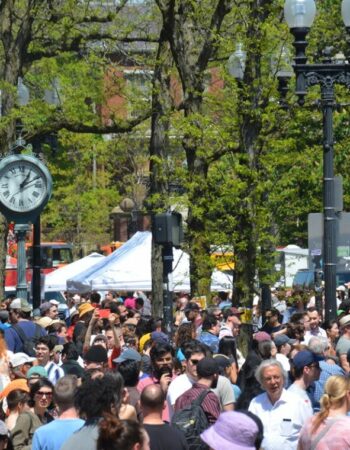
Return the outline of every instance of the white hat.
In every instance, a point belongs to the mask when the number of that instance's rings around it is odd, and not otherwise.
[[[15,298],[10,304],[9,308],[12,309],[18,309],[23,311],[24,312],[29,312],[33,309],[31,304],[29,304],[27,300],[19,298]]]
[[[48,301],[50,302],[48,303],[52,303],[50,304],[57,306],[60,304],[57,300],[53,299],[52,299]]]
[[[77,303],[80,302],[81,298],[80,295],[76,294],[71,298]]]
[[[22,352],[17,352],[12,355],[10,359],[10,364],[11,362],[12,367],[17,367],[23,364],[27,363],[31,363],[36,360],[36,358],[28,356],[28,355]]]
[[[339,291],[345,292],[345,290],[346,290],[344,285],[341,285],[337,287],[336,290]]]
[[[34,322],[36,323],[43,328],[45,328],[51,325],[53,321],[50,317],[46,316],[42,317],[41,317]]]

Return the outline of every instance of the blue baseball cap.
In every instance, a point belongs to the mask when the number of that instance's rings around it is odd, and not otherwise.
[[[324,359],[309,350],[303,350],[301,351],[300,351],[293,357],[292,361],[295,368],[300,369],[301,369],[314,363],[318,363],[320,361]]]
[[[130,360],[140,362],[141,360],[141,355],[135,350],[131,348],[127,348],[122,352],[120,356],[113,360],[113,362],[117,363],[121,363],[125,361]]]

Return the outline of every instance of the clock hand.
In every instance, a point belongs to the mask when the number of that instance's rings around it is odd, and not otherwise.
[[[30,176],[31,171],[29,169],[29,171],[24,179],[21,183],[20,185],[20,189],[22,189],[22,187],[23,187]]]
[[[20,189],[15,193],[12,195],[17,195],[19,193],[24,189],[22,188],[25,188],[34,181],[40,178],[40,177],[38,174],[37,176],[28,181],[24,184],[23,185],[23,181],[20,185]]]
[[[40,177],[38,174],[37,176],[28,181],[24,183],[21,183],[20,188],[21,189],[22,189],[30,184],[34,181],[40,178]]]

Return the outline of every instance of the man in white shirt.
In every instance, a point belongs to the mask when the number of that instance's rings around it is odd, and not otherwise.
[[[319,313],[315,307],[311,307],[307,310],[310,321],[309,320],[309,324],[310,330],[305,331],[304,340],[303,344],[307,345],[311,337],[323,337],[327,338],[327,334],[326,331],[319,326],[321,319]]]
[[[297,353],[292,360],[293,374],[295,381],[288,389],[288,391],[300,397],[310,410],[311,415],[313,412],[313,408],[311,400],[306,391],[306,390],[311,384],[319,379],[320,375],[320,366],[319,362],[323,359],[309,350],[302,350]]]
[[[186,369],[184,373],[172,380],[168,388],[167,397],[167,401],[169,408],[170,419],[173,414],[173,408],[178,397],[191,388],[198,378],[197,373],[197,365],[200,360],[207,356],[208,350],[207,346],[197,341],[190,341],[184,349],[184,353],[186,360]],[[222,376],[219,376],[217,387],[213,391],[219,399],[222,411],[228,411],[233,410],[235,400],[233,390],[230,381],[226,378]]]
[[[264,438],[261,447],[265,450],[296,450],[300,431],[305,422],[312,414],[305,404],[298,397],[284,389],[286,374],[279,362],[274,359],[269,359],[262,362],[256,370],[256,378],[266,392],[255,397],[251,402],[249,406],[249,410],[260,418],[263,423],[264,429]]]

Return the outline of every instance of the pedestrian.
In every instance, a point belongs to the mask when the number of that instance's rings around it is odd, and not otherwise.
[[[304,423],[311,415],[309,408],[296,396],[288,392],[284,387],[286,380],[286,374],[278,360],[270,359],[262,362],[256,370],[256,378],[261,385],[265,392],[252,399],[248,409],[260,418],[264,427],[264,438],[262,446],[265,450],[296,450],[300,431]]]
[[[58,418],[55,420],[40,427],[35,431],[33,439],[32,450],[60,450],[63,444],[73,433],[84,425],[84,420],[79,418],[74,405],[74,397],[78,383],[77,377],[73,375],[66,375],[58,381],[54,388],[54,393],[53,397],[55,405],[58,409]]]
[[[306,422],[301,431],[298,446],[298,450],[350,449],[350,417],[346,416],[350,408],[350,382],[349,378],[339,375],[329,377],[325,385],[324,394],[321,399],[321,410]]]
[[[36,347],[36,355],[37,361],[40,366],[44,367],[47,372],[48,379],[54,384],[62,377],[64,376],[64,372],[53,360],[53,352],[55,345],[54,340],[58,339],[53,336],[43,336],[37,340]]]
[[[104,417],[99,426],[99,432],[96,449],[99,450],[150,450],[148,433],[144,429],[142,425],[135,421],[129,420],[124,420],[122,421],[116,417],[110,414],[105,414]]]
[[[165,402],[165,394],[159,385],[149,385],[143,389],[141,396],[141,407],[144,419],[143,422],[145,428],[150,438],[150,446],[151,450],[162,450],[166,448],[168,450],[187,450],[188,446],[186,440],[181,432],[166,423],[162,420],[162,413]]]
[[[30,450],[32,447],[32,441],[34,433],[41,425],[51,422],[54,418],[50,415],[49,410],[52,406],[53,392],[53,384],[47,379],[40,379],[33,384],[30,389],[30,398],[28,402],[29,409],[24,411],[18,416],[16,424],[11,433],[12,441],[14,450]]]
[[[197,373],[198,381],[193,384],[191,388],[182,394],[176,401],[174,409],[175,412],[179,411],[194,401],[204,391],[208,391],[207,395],[205,396],[201,405],[202,408],[207,417],[209,425],[215,423],[220,413],[220,404],[216,395],[210,390],[211,388],[215,389],[217,385],[219,374],[219,367],[213,358],[209,357],[205,357],[197,363]]]
[[[24,351],[30,356],[35,356],[34,343],[34,339],[40,336],[43,336],[47,334],[43,328],[31,321],[32,306],[24,299],[16,298],[11,303],[9,307],[10,320],[12,325],[11,327],[6,329],[4,333],[4,336],[9,350],[15,353]]]
[[[85,424],[66,441],[61,448],[61,450],[97,450],[97,441],[99,434],[99,423],[106,414],[111,414],[118,415],[122,400],[123,382],[121,375],[118,373],[113,373],[103,374],[93,379],[88,377],[77,390],[75,397],[75,406],[79,412],[80,416],[85,418]],[[112,446],[107,450],[112,450]]]
[[[245,411],[229,411],[221,413],[216,423],[201,434],[200,438],[214,450],[259,450],[263,437],[263,425],[260,419],[253,414]]]
[[[319,379],[320,375],[320,357],[308,350],[302,350],[295,355],[292,361],[292,374],[295,381],[291,385],[288,389],[288,392],[296,395],[300,397],[310,410],[311,416],[313,412],[313,405],[310,397],[307,392],[307,390],[313,383]]]

